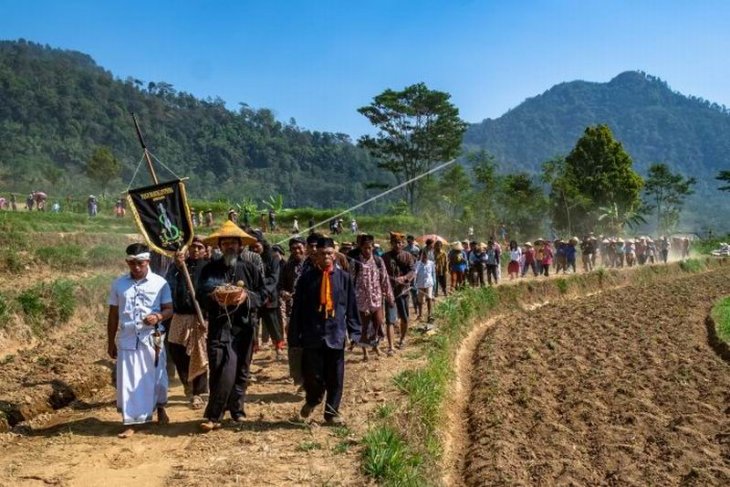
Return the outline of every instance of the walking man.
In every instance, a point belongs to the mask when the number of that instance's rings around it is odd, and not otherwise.
[[[400,233],[390,232],[390,238],[391,250],[384,255],[383,259],[393,288],[394,300],[394,305],[387,306],[387,314],[386,318],[387,324],[388,356],[393,354],[393,331],[396,321],[400,321],[400,340],[397,348],[403,347],[408,329],[409,309],[409,294],[415,275],[415,258],[408,252],[404,250],[404,235]]]
[[[199,280],[197,297],[206,312],[209,324],[207,346],[208,351],[210,396],[204,415],[206,421],[200,425],[205,432],[220,428],[225,409],[229,410],[232,420],[242,422],[245,417],[244,402],[253,350],[254,328],[250,315],[251,311],[261,305],[262,276],[258,268],[250,262],[243,261],[239,256],[242,246],[254,243],[255,239],[246,233],[231,221],[226,221],[219,230],[206,239],[206,244],[219,247],[223,255],[220,259],[212,261],[203,268]]]
[[[186,265],[194,287],[196,288],[203,268],[209,262],[205,259],[206,251],[205,245],[200,237],[195,236],[190,246],[188,257],[181,253],[176,256],[175,265],[171,266],[166,274],[166,278],[172,293],[174,313],[169,326],[168,340],[170,355],[191,405],[192,409],[201,409],[204,405],[202,395],[208,392],[208,359],[206,347],[206,325],[198,323],[192,296],[191,297],[182,269]]]
[[[279,283],[279,293],[285,307],[285,316],[288,323],[292,312],[293,298],[297,283],[304,267],[304,263],[306,258],[305,249],[306,244],[305,240],[300,237],[293,237],[289,242],[290,256],[288,260],[281,268]],[[297,387],[301,386],[303,382],[301,370],[301,360],[302,352],[300,348],[294,347],[289,342],[287,351],[290,376]]]
[[[333,239],[323,237],[318,240],[315,266],[308,268],[300,277],[297,283],[288,333],[288,341],[291,346],[302,348],[302,369],[306,399],[300,413],[303,418],[308,418],[326,394],[324,418],[328,424],[342,424],[339,409],[342,397],[344,382],[344,350],[348,333],[351,340],[359,342],[361,330],[354,287],[349,273],[334,265],[335,251]]]
[[[170,289],[165,279],[149,270],[150,253],[147,245],[136,243],[126,247],[126,262],[130,271],[113,282],[108,301],[109,307],[107,326],[108,354],[113,359],[117,359],[116,370],[117,408],[121,411],[124,425],[128,426],[150,422],[156,410],[159,424],[166,424],[170,421],[165,410],[168,388],[168,379],[166,371],[166,356],[162,338],[163,331],[162,322],[172,317],[173,309]],[[134,428],[128,428],[118,436],[125,439],[135,433]]]
[[[359,251],[352,261],[350,269],[354,284],[358,311],[362,328],[360,344],[363,350],[364,361],[368,359],[367,348],[371,348],[379,356],[378,344],[384,336],[384,302],[391,306],[395,303],[388,274],[383,259],[374,255],[374,237],[370,235],[363,235],[358,238],[359,246]],[[351,349],[357,342],[351,341]]]

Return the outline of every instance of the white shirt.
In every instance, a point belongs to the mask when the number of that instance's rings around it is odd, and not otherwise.
[[[424,262],[419,260],[416,265],[415,274],[415,284],[416,288],[421,289],[429,288],[434,286],[433,277],[435,270],[435,265],[433,261],[427,260]]]
[[[118,349],[125,350],[137,350],[140,341],[150,346],[154,345],[151,338],[155,327],[146,325],[142,322],[143,318],[152,313],[161,312],[161,304],[172,304],[170,288],[165,279],[149,270],[145,277],[137,281],[133,280],[129,274],[121,276],[113,282],[108,301],[109,306],[118,306],[119,322],[116,340]]]

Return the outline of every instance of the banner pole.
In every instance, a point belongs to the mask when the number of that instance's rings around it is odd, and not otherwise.
[[[196,297],[195,287],[194,286],[186,263],[183,261],[182,266],[177,268],[183,272],[188,291],[192,299],[198,324],[202,331],[206,329],[202,311]],[[134,113],[131,113],[134,122],[135,128],[140,144],[143,149],[149,172],[152,179],[155,185],[159,184],[149,152],[146,145],[137,119]],[[186,246],[179,250],[184,254],[188,247]]]
[[[159,182],[148,150],[143,138],[140,127],[135,114],[131,113],[134,123],[136,132],[141,146],[143,150],[144,156],[147,163],[148,169],[152,179],[155,185],[159,184]]]

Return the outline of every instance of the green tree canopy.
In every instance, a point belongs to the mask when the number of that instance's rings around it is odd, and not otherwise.
[[[564,161],[557,164],[549,164],[544,168],[545,179],[551,182],[551,197],[554,222],[557,228],[583,232],[590,230],[597,220],[597,209],[615,207],[618,214],[630,214],[637,211],[641,205],[641,190],[643,186],[643,180],[639,174],[634,171],[632,159],[615,138],[608,126],[604,125],[589,126]],[[574,209],[571,214],[568,209],[571,205]]]
[[[450,94],[430,89],[422,82],[407,87],[401,91],[387,89],[375,97],[370,105],[359,108],[358,112],[365,116],[378,130],[377,136],[364,136],[359,139],[359,145],[365,148],[380,161],[379,166],[395,175],[399,183],[408,181],[434,167],[437,162],[445,162],[459,155],[463,135],[467,127],[466,123],[459,118],[459,111],[450,101]],[[418,187],[417,182],[411,182],[405,187],[411,210],[414,211]]]
[[[644,189],[646,197],[646,210],[651,211],[656,211],[657,219],[657,229],[662,233],[668,233],[678,222],[686,197],[694,193],[693,187],[696,183],[695,177],[685,178],[680,173],[672,173],[667,164],[659,163],[650,166]]]
[[[100,185],[102,196],[104,196],[109,185],[113,180],[119,177],[122,167],[120,163],[114,156],[109,148],[105,147],[98,147],[93,153],[86,166],[86,174],[91,180]]]
[[[525,173],[506,174],[499,183],[501,187],[497,197],[502,211],[499,219],[509,227],[511,236],[527,237],[534,235],[541,230],[546,204],[546,199],[542,188],[535,183],[529,175]]]

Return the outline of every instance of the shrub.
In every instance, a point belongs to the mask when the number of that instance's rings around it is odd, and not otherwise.
[[[76,306],[75,290],[76,286],[74,282],[66,279],[59,279],[49,284],[42,283],[23,291],[17,298],[22,310],[26,317],[31,328],[36,335],[42,335],[49,327],[59,324],[68,322],[74,313]]]
[[[26,316],[32,319],[38,319],[43,312],[44,308],[41,298],[39,285],[30,289],[24,290],[17,298],[23,312]]]
[[[687,259],[679,263],[679,266],[682,271],[690,273],[694,273],[699,272],[704,269],[704,263],[697,259]]]
[[[560,294],[563,295],[567,293],[568,287],[568,282],[566,279],[562,278],[558,278],[555,282]]]
[[[76,307],[75,288],[75,283],[69,280],[64,279],[60,279],[53,282],[50,287],[50,294],[47,306],[47,318],[56,319],[62,323],[68,322],[72,316]]]

